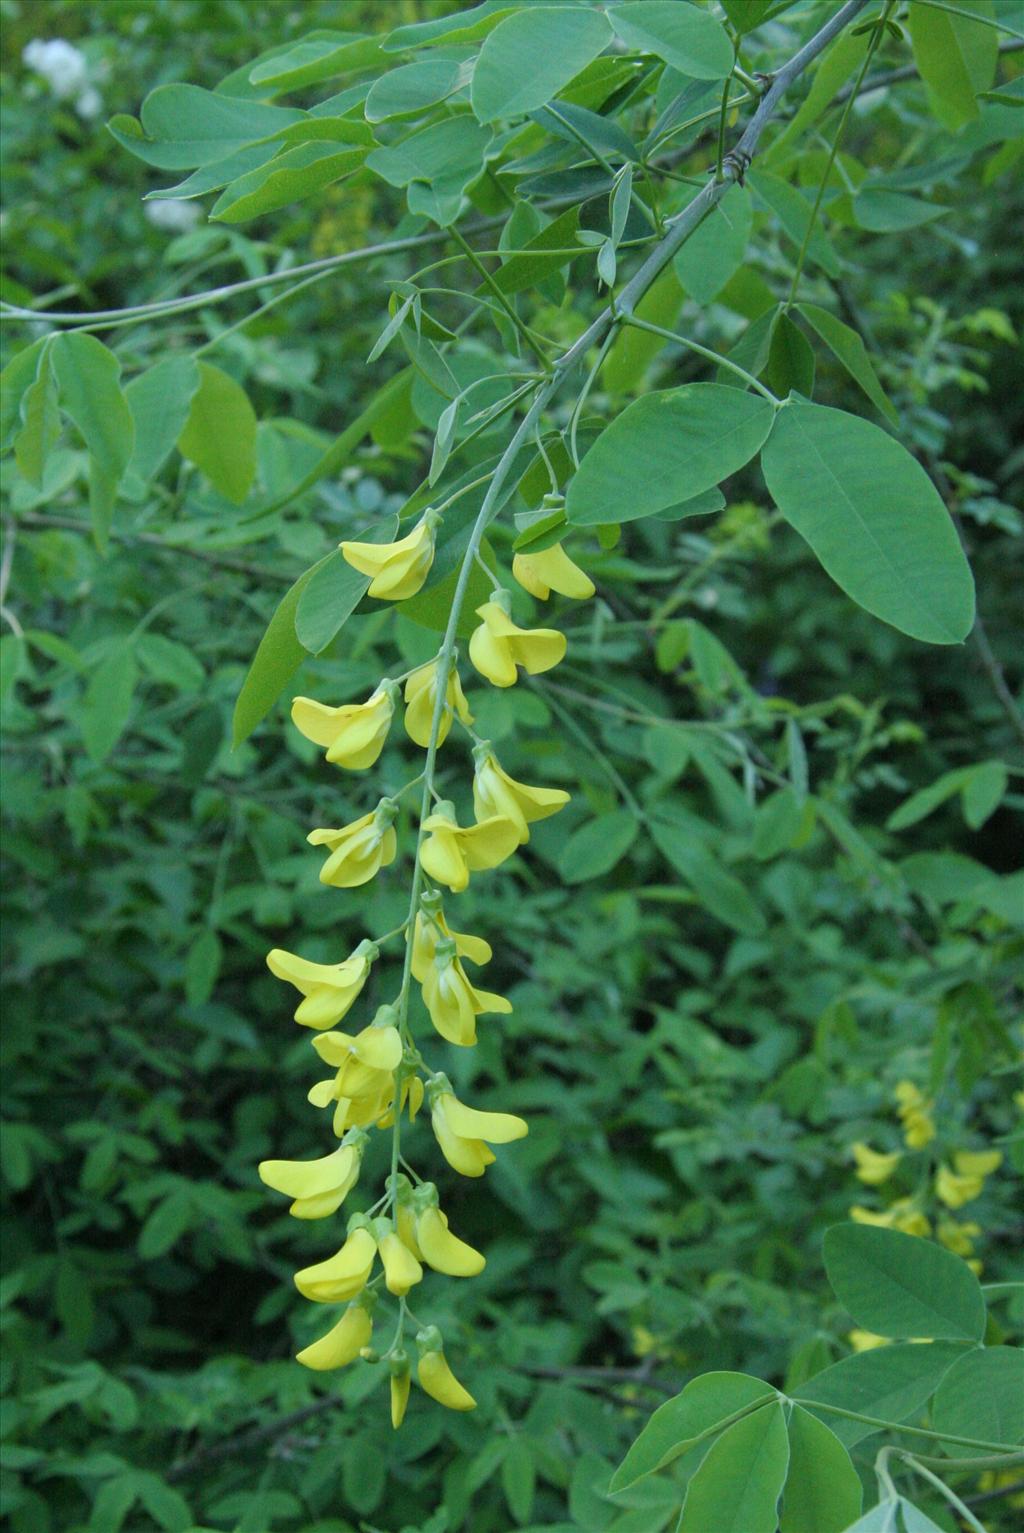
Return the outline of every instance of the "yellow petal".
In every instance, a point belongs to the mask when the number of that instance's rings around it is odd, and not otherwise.
[[[294,1282],[304,1296],[316,1302],[341,1302],[355,1297],[361,1291],[369,1277],[376,1253],[376,1243],[368,1230],[361,1227],[352,1232],[341,1249],[331,1258],[295,1273]]]
[[[362,1305],[354,1304],[349,1306],[337,1324],[323,1336],[297,1354],[296,1360],[305,1366],[318,1371],[342,1367],[354,1360],[363,1348],[369,1344],[372,1332],[372,1323],[369,1315]]]
[[[313,699],[298,696],[293,699],[291,713],[292,722],[303,736],[319,746],[327,747],[332,743],[337,733],[338,725],[338,715],[345,710],[328,706]]]
[[[469,881],[469,873],[454,827],[439,816],[431,816],[423,823],[429,832],[423,843],[420,854],[421,865],[428,876],[457,893],[465,889]]]
[[[953,1160],[957,1171],[963,1175],[973,1177],[987,1177],[999,1168],[1003,1160],[1002,1152],[997,1149],[987,1151],[959,1151],[954,1153]]]
[[[354,1050],[358,1059],[373,1070],[393,1072],[401,1062],[403,1050],[401,1038],[397,1028],[390,1026],[372,1026],[363,1030],[354,1041]]]
[[[448,1228],[447,1220],[439,1209],[430,1207],[424,1211],[417,1222],[417,1240],[424,1259],[434,1270],[451,1276],[468,1277],[477,1275],[485,1267],[485,1259],[482,1254],[453,1235]]]
[[[385,1275],[385,1282],[389,1292],[396,1296],[401,1296],[407,1293],[410,1287],[422,1280],[423,1270],[416,1258],[404,1244],[396,1232],[390,1231],[378,1244]]]
[[[556,630],[539,629],[535,630],[524,630],[515,639],[510,641],[512,658],[532,675],[540,674],[554,667],[564,658],[567,646],[565,635]]]
[[[445,1092],[439,1097],[438,1102],[453,1132],[462,1137],[483,1139],[492,1143],[506,1143],[527,1136],[528,1126],[524,1120],[512,1114],[491,1112],[474,1109],[461,1102],[453,1094]]]
[[[883,1153],[877,1152],[863,1142],[857,1142],[850,1147],[856,1164],[856,1176],[867,1185],[880,1185],[890,1177],[902,1158],[900,1152]]]
[[[483,1176],[487,1166],[496,1159],[483,1140],[461,1137],[452,1130],[444,1114],[435,1106],[432,1115],[432,1126],[440,1148],[449,1165],[461,1175],[474,1178]]]
[[[372,576],[369,593],[373,597],[394,600],[403,600],[417,593],[425,582],[433,561],[434,551],[433,523],[426,516],[405,538],[384,545],[361,542],[344,542],[339,545],[346,562],[364,574]]]
[[[476,1401],[453,1375],[443,1353],[439,1351],[431,1351],[421,1358],[418,1365],[418,1380],[425,1392],[441,1404],[452,1410],[465,1411],[475,1408]]]
[[[438,1033],[448,1041],[459,1046],[471,1046],[476,1042],[475,1011],[472,1002],[472,988],[455,961],[443,965],[432,963],[423,982],[423,998],[432,1022]]]
[[[352,1144],[340,1147],[327,1156],[307,1162],[300,1161],[272,1160],[260,1162],[257,1173],[266,1185],[292,1198],[307,1198],[340,1188],[346,1189],[342,1196],[353,1186],[359,1171],[359,1157]]]
[[[516,683],[518,672],[506,639],[492,635],[484,624],[472,631],[469,647],[469,657],[475,668],[496,687],[506,688]]]
[[[516,823],[504,816],[496,815],[472,826],[460,829],[457,833],[462,854],[470,871],[477,871],[494,868],[514,853],[520,843],[520,838]]]
[[[594,584],[585,573],[568,555],[559,542],[537,553],[516,554],[513,559],[512,576],[528,591],[542,601],[548,597],[551,589],[572,599],[587,599],[595,594]]]

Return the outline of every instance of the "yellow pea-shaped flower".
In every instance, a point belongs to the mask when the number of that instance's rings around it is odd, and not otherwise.
[[[330,853],[320,872],[320,882],[335,887],[348,888],[360,886],[371,880],[380,869],[393,861],[397,850],[397,840],[393,825],[398,808],[391,800],[381,800],[376,810],[339,829],[316,829],[307,836],[308,843],[315,846],[326,845]]]
[[[372,943],[363,941],[342,963],[333,965],[315,963],[283,950],[274,949],[267,956],[267,964],[274,976],[293,985],[303,997],[294,1015],[296,1022],[317,1030],[332,1027],[344,1017],[362,991],[372,963],[378,956],[378,950]]]
[[[406,730],[413,742],[424,749],[428,748],[439,683],[439,666],[435,660],[414,670],[406,680],[404,694],[406,709],[404,721]],[[442,745],[447,738],[455,715],[468,727],[474,722],[457,671],[453,664],[448,672],[442,711],[439,722],[438,745]]]
[[[369,1229],[362,1225],[353,1229],[341,1249],[333,1256],[296,1273],[294,1279],[297,1288],[303,1296],[317,1302],[337,1303],[355,1298],[363,1289],[370,1275],[377,1252],[377,1244]]]
[[[302,696],[293,699],[291,714],[293,723],[307,739],[326,748],[326,759],[331,763],[350,770],[363,770],[375,764],[386,741],[393,715],[397,693],[396,684],[385,680],[365,703],[331,707]]]
[[[481,1253],[452,1234],[448,1227],[448,1219],[437,1206],[427,1206],[416,1221],[416,1238],[422,1257],[432,1269],[450,1276],[463,1277],[474,1277],[485,1268],[485,1258]]]
[[[378,544],[365,542],[345,541],[338,545],[347,563],[361,573],[372,577],[368,592],[374,598],[402,601],[416,594],[422,587],[433,563],[435,548],[435,531],[439,518],[435,511],[428,510],[418,524],[406,537],[391,543]]]
[[[469,656],[476,669],[493,685],[503,688],[511,686],[519,679],[517,667],[521,666],[531,675],[543,673],[559,663],[566,653],[566,638],[561,632],[550,629],[522,629],[515,624],[501,601],[493,598],[476,610],[481,622],[470,638]]]
[[[280,1160],[265,1160],[258,1165],[258,1174],[266,1185],[294,1199],[288,1212],[300,1219],[319,1218],[334,1214],[358,1179],[364,1136],[357,1136],[358,1143],[345,1144],[327,1156],[307,1162]]]
[[[900,1152],[883,1153],[874,1151],[870,1146],[862,1142],[856,1142],[850,1147],[856,1166],[855,1176],[867,1185],[879,1185],[885,1182],[892,1174],[902,1158]]]
[[[357,1303],[350,1305],[336,1325],[323,1336],[296,1354],[296,1360],[310,1369],[321,1371],[342,1367],[354,1360],[369,1343],[372,1335],[372,1320],[366,1308]]]
[[[517,781],[507,774],[489,747],[485,744],[474,749],[475,769],[473,789],[475,815],[478,821],[499,815],[507,817],[516,827],[520,843],[525,845],[530,839],[529,824],[555,814],[569,802],[570,796],[565,790],[528,785]]]
[[[488,1143],[508,1143],[528,1134],[528,1125],[520,1118],[511,1114],[486,1112],[470,1108],[458,1100],[449,1088],[434,1091],[431,1107],[432,1126],[439,1145],[448,1163],[461,1174],[472,1177],[482,1176],[486,1168],[495,1158]]]
[[[588,576],[567,554],[560,543],[556,543],[537,553],[518,553],[513,556],[512,575],[522,587],[539,600],[546,600],[552,591],[573,599],[587,599],[595,595],[595,586]]]
[[[445,885],[453,892],[460,892],[468,886],[470,873],[496,867],[514,853],[520,842],[516,825],[505,816],[492,816],[479,823],[466,827],[458,826],[452,805],[443,801],[424,822],[423,827],[427,834],[422,846],[420,856],[421,865],[428,876]]]
[[[476,1408],[476,1401],[454,1376],[441,1350],[429,1350],[420,1357],[418,1365],[418,1378],[420,1385],[428,1395],[447,1408],[458,1411],[467,1411]]]

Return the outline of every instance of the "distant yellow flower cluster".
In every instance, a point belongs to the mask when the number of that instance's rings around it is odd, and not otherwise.
[[[476,1110],[456,1097],[447,1076],[426,1066],[408,1021],[412,982],[417,983],[433,1029],[450,1045],[469,1048],[477,1042],[477,1018],[512,1011],[505,997],[476,987],[464,966],[487,964],[493,953],[485,939],[451,929],[440,888],[459,894],[474,874],[499,866],[530,840],[530,825],[559,811],[570,799],[564,790],[519,783],[506,772],[488,742],[478,738],[457,671],[457,654],[446,638],[436,658],[396,680],[385,678],[364,702],[330,706],[304,696],[293,699],[292,722],[305,737],[324,749],[328,763],[347,771],[365,771],[377,763],[403,701],[405,732],[427,754],[425,768],[406,788],[424,784],[415,844],[409,917],[395,933],[361,942],[339,963],[321,964],[276,948],[267,957],[270,972],[300,993],[295,1022],[313,1031],[312,1048],[330,1073],[308,1090],[310,1104],[327,1112],[336,1147],[316,1160],[266,1160],[258,1166],[263,1183],[291,1199],[289,1213],[304,1221],[334,1216],[356,1184],[374,1128],[392,1134],[391,1171],[382,1194],[366,1211],[350,1215],[340,1249],[294,1276],[299,1293],[316,1304],[344,1306],[326,1333],[298,1353],[298,1361],[315,1371],[342,1367],[358,1357],[385,1363],[390,1379],[393,1426],[404,1418],[414,1370],[405,1343],[407,1325],[414,1328],[417,1380],[424,1392],[452,1410],[469,1410],[477,1403],[448,1367],[441,1331],[415,1317],[407,1297],[429,1269],[455,1278],[473,1277],[484,1268],[485,1257],[451,1231],[434,1183],[422,1179],[401,1153],[401,1120],[414,1122],[425,1103],[439,1151],[455,1172],[479,1178],[496,1158],[491,1147],[523,1137],[528,1125],[515,1114]],[[468,653],[476,670],[497,688],[512,686],[522,669],[532,675],[547,671],[565,656],[566,638],[555,629],[523,629],[512,621],[509,592],[496,589],[478,611]],[[339,828],[316,828],[306,839],[327,852],[319,876],[324,885],[348,889],[363,887],[399,856],[403,791]],[[370,578],[368,595],[400,603],[422,590],[433,564],[440,512],[429,509],[408,535],[392,543],[343,542],[340,550],[349,565]],[[513,575],[538,600],[554,591],[581,599],[595,594],[591,581],[558,544],[537,554],[515,556]],[[435,759],[456,721],[473,742],[473,823],[460,823],[455,805],[434,791]],[[407,949],[397,994],[355,1033],[338,1027],[360,997],[388,939],[402,934]],[[398,1325],[387,1347],[374,1348],[374,1311],[384,1290],[398,1300]]]
[[[915,1193],[894,1199],[882,1210],[856,1204],[849,1209],[850,1217],[858,1222],[890,1228],[915,1236],[928,1237],[934,1232],[941,1245],[967,1259],[973,1270],[981,1272],[981,1263],[973,1258],[974,1242],[983,1232],[976,1221],[958,1222],[943,1211],[958,1209],[982,1195],[985,1179],[997,1170],[1003,1159],[999,1150],[955,1150],[949,1161],[941,1157]],[[894,1095],[907,1151],[921,1151],[937,1137],[932,1104],[912,1081],[902,1080],[896,1084]],[[877,1151],[865,1142],[855,1142],[849,1147],[857,1178],[868,1187],[880,1187],[896,1173],[905,1158],[905,1150]],[[858,1350],[881,1340],[865,1341],[866,1333],[851,1333],[850,1341]],[[932,1198],[945,1207],[936,1210]]]

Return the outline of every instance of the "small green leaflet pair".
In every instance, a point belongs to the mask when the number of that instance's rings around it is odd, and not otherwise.
[[[938,644],[961,643],[974,622],[974,582],[953,523],[933,484],[915,459],[892,437],[873,424],[841,410],[814,404],[795,394],[782,404],[720,384],[695,383],[650,394],[629,405],[601,434],[568,487],[566,510],[570,524],[590,526],[649,517],[700,495],[749,463],[758,452],[768,489],[786,520],[803,536],[827,572],[848,595],[870,613],[917,640]]]
[[[829,1533],[928,1533],[935,1525],[905,1498],[888,1499],[861,1517],[862,1485],[848,1450],[885,1427],[895,1431],[929,1409],[930,1433],[941,1439],[951,1465],[977,1451],[1013,1454],[1024,1437],[1024,1354],[1014,1347],[981,1345],[988,1322],[985,1294],[966,1262],[938,1245],[891,1230],[852,1223],[832,1227],[825,1235],[825,1268],[838,1301],[857,1324],[884,1337],[913,1338],[849,1356],[795,1387],[787,1397],[761,1379],[740,1373],[714,1372],[698,1377],[654,1413],[611,1480],[608,1492],[616,1496],[676,1462],[690,1471],[676,1533]],[[1023,1285],[996,1285],[989,1297],[1000,1300]],[[959,1437],[985,1445],[977,1448],[954,1441]]]
[[[122,387],[120,360],[90,333],[69,331],[39,340],[15,355],[2,375],[3,415],[0,442],[11,440],[19,470],[35,486],[44,486],[47,462],[61,437],[63,415],[75,425],[89,454],[91,512],[97,545],[103,550],[108,544],[114,508],[119,495],[138,501],[174,448],[203,472],[216,490],[238,505],[245,499],[256,473],[256,417],[245,391],[222,369],[183,355],[166,357]]]

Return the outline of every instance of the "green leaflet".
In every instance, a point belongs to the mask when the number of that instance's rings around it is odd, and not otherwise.
[[[940,1246],[894,1230],[854,1223],[835,1225],[826,1232],[824,1246],[826,1272],[834,1291],[857,1325],[882,1336],[944,1338],[979,1342],[984,1332],[986,1311],[978,1280],[964,1261]]]
[[[539,4],[518,11],[502,20],[484,41],[474,70],[471,92],[472,109],[480,121],[487,124],[500,118],[520,116],[544,105],[602,52],[612,37],[607,18],[598,11],[576,6],[555,6]]]
[[[773,407],[762,397],[718,385],[697,383],[650,394],[632,403],[604,431],[584,459],[569,487],[566,508],[569,521],[581,526],[627,521],[656,513],[709,490],[745,464],[756,454],[772,427]]]
[[[246,393],[231,376],[212,364],[199,362],[199,387],[192,399],[188,416],[177,442],[179,452],[202,471],[218,491],[236,504],[242,504],[256,475],[256,416]]]
[[[871,613],[914,638],[937,644],[955,644],[966,638],[974,619],[974,583],[952,522],[938,494],[922,468],[899,443],[871,423],[843,412],[794,399],[780,412],[761,457],[767,487],[786,518],[806,540],[828,573],[849,596]]]

